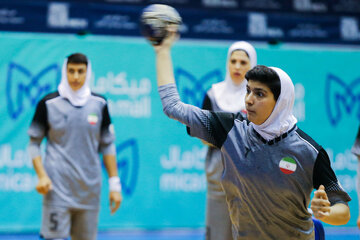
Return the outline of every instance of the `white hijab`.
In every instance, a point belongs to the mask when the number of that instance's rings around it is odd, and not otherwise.
[[[85,105],[88,99],[91,95],[91,91],[89,85],[90,80],[92,71],[91,68],[91,64],[89,60],[88,59],[86,77],[85,81],[83,85],[79,90],[75,91],[72,90],[68,82],[67,75],[67,57],[64,61],[62,68],[62,76],[61,81],[58,87],[59,94],[63,97],[68,99],[71,103],[73,105],[78,107],[83,106]]]
[[[297,119],[293,116],[292,112],[294,103],[294,97],[295,95],[294,90],[294,86],[289,76],[282,70],[278,68],[274,67],[269,67],[277,73],[280,79],[281,87],[280,94],[274,108],[272,112],[268,118],[263,124],[259,125],[255,125],[254,123],[250,123],[254,128],[263,138],[267,140],[271,140],[283,134],[293,128],[293,126],[297,123]]]
[[[251,68],[255,67],[257,63],[257,57],[256,52],[254,48],[250,43],[243,41],[238,41],[231,45],[228,51],[226,65],[226,75],[225,80],[219,83],[213,84],[212,87],[214,94],[215,100],[220,109],[227,112],[238,112],[245,109],[245,104],[246,86],[247,82],[245,78],[240,85],[235,85],[231,78],[228,68],[228,63],[232,53],[237,50],[243,50],[248,54],[250,62]]]

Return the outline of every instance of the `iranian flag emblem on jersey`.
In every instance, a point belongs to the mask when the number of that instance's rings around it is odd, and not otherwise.
[[[88,122],[92,125],[95,125],[98,121],[98,116],[95,114],[89,114],[87,118]]]
[[[295,172],[297,166],[295,160],[289,157],[282,158],[279,164],[280,169],[283,173],[288,174],[293,174],[291,173]]]

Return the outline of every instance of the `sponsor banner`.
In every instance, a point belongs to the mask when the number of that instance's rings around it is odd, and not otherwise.
[[[357,0],[334,0],[330,1],[326,0],[198,0],[194,1],[188,0],[94,0],[86,1],[85,5],[83,0],[72,0],[68,1],[62,1],[72,5],[82,4],[85,9],[90,5],[94,5],[98,6],[105,5],[109,5],[116,9],[119,6],[136,6],[142,8],[150,4],[166,4],[178,8],[191,8],[200,11],[207,9],[221,9],[225,11],[255,11],[272,12],[293,13],[324,14],[322,15],[331,14],[341,15],[346,14],[356,15],[360,13],[360,2]],[[50,3],[55,1],[46,0],[36,3],[30,3],[25,0],[15,0],[17,4],[28,5],[42,5]],[[2,0],[0,2],[8,3],[10,1]],[[119,7],[118,10],[122,10]]]
[[[353,14],[339,15],[332,12],[328,14],[322,13],[328,11],[329,7],[327,1],[301,0],[285,1],[275,0],[269,1],[257,0],[245,1],[223,0],[203,0],[204,7],[195,6],[189,7],[175,5],[183,19],[183,24],[180,28],[182,38],[197,39],[232,40],[238,39],[264,41],[272,41],[337,44],[360,44],[360,29],[359,25],[360,19],[359,14]],[[62,33],[93,34],[123,36],[141,36],[139,23],[139,19],[144,5],[138,4],[115,4],[95,2],[91,2],[85,5],[78,1],[68,2],[40,2],[34,3],[19,1],[15,2],[6,2],[0,6],[0,31],[24,31],[39,32]],[[281,9],[293,7],[297,10],[293,14]],[[220,5],[224,7],[229,6],[230,10],[218,11]],[[341,1],[338,1],[337,9],[341,9]],[[237,5],[242,5],[237,11]]]
[[[243,0],[239,2],[240,6],[240,9],[245,9],[255,11],[253,10],[262,11],[289,11],[291,7],[290,2],[291,4],[291,1],[273,0]]]
[[[293,5],[287,11],[291,10],[295,12],[324,14],[322,15],[331,14],[341,15],[345,14],[356,15],[360,14],[360,2],[357,0],[335,0],[331,1],[325,0],[298,0],[286,1],[286,0],[282,3],[288,2]]]
[[[273,39],[286,42],[308,42],[325,43],[323,42],[333,43],[339,40],[338,28],[339,24],[338,19],[322,17],[323,18],[309,17],[300,17],[296,15],[287,15],[255,13],[249,13],[248,18],[248,34],[251,39],[255,38],[260,40],[263,39]],[[333,29],[330,27],[333,26]]]
[[[39,32],[46,28],[45,23],[46,25],[46,15],[47,5],[43,3],[23,2],[11,2],[7,1],[5,2],[1,2],[0,9],[0,30],[17,31],[32,31]]]
[[[268,14],[253,12],[248,14],[248,32],[247,39],[255,40],[269,41],[274,40],[286,42],[323,43],[338,44],[336,43],[347,44],[360,44],[359,38],[360,32],[359,22],[360,18],[356,17],[328,17],[324,16],[320,17],[310,16],[277,14],[273,13]]]
[[[292,2],[293,6],[292,6],[294,11],[296,12],[313,13],[328,13],[329,11],[329,5],[332,5],[326,0],[293,0],[288,2]]]
[[[360,13],[360,1],[356,0],[333,0],[331,6],[330,5],[330,10],[335,13],[344,14],[350,14],[357,15],[357,17]]]
[[[160,4],[167,4],[179,8],[196,8],[200,11],[204,9],[220,9],[227,10],[254,11],[275,12],[294,13],[307,13],[330,14],[350,14],[355,15],[360,13],[360,2],[357,0],[334,0],[330,1],[326,0],[198,0],[194,1],[188,0],[92,0],[87,2],[99,4],[126,5],[131,5],[144,6],[155,3]],[[66,2],[78,2],[83,3],[83,0],[74,0]]]
[[[0,33],[0,44],[3,50],[0,65],[0,94],[4,104],[0,105],[0,183],[0,211],[6,218],[0,218],[0,232],[38,231],[41,218],[41,196],[34,190],[37,178],[27,151],[28,140],[27,131],[37,103],[46,93],[55,90],[60,80],[61,68],[64,57],[75,52],[83,52],[91,59],[94,71],[91,86],[93,91],[103,95],[107,98],[116,138],[117,161],[123,188],[124,201],[119,212],[111,216],[108,205],[108,186],[106,173],[103,169],[103,185],[99,226],[100,230],[134,228],[156,229],[173,227],[184,228],[204,228],[206,183],[204,170],[206,147],[198,140],[187,135],[185,126],[166,117],[163,112],[157,89],[153,48],[142,38],[118,38],[91,36],[80,38],[63,35]],[[295,86],[294,114],[298,120],[298,126],[310,135],[327,150],[334,169],[342,185],[351,195],[350,209],[353,216],[358,213],[356,186],[357,159],[349,152],[355,139],[360,118],[358,94],[360,90],[360,72],[356,71],[360,55],[359,51],[344,49],[311,48],[303,49],[282,45],[276,48],[255,45],[259,58],[259,63],[283,68],[292,78]],[[209,42],[180,40],[173,48],[174,72],[180,95],[184,102],[200,106],[206,91],[211,85],[224,79],[226,54],[230,42]],[[296,175],[296,165],[288,159],[279,159],[279,171]],[[85,120],[90,124],[95,124],[99,118],[91,113]],[[352,218],[347,226],[356,226],[356,218]],[[25,201],[27,206],[19,208]],[[344,71],[344,69],[356,69],[353,71]]]
[[[184,10],[184,18],[183,16],[184,22],[182,28],[180,28],[181,35],[185,38],[213,39],[235,39],[239,37],[244,37],[246,34],[246,15],[233,12],[229,13],[214,11],[207,11],[206,15],[200,15],[197,11],[191,10]]]
[[[340,22],[340,35],[342,40],[348,42],[352,42],[359,43],[360,41],[360,18],[350,17],[341,17]]]

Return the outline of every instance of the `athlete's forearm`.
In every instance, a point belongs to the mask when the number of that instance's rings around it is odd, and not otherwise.
[[[106,170],[109,178],[111,177],[118,176],[118,171],[117,166],[116,159],[115,155],[103,155],[103,159]]]
[[[109,183],[110,199],[113,199],[111,198],[116,197],[112,200],[116,199],[120,200],[115,202],[118,202],[115,210],[114,211],[118,208],[121,201],[121,195],[118,195],[118,197],[112,196],[112,192],[122,193],[121,192],[121,184],[120,179],[118,176],[118,172],[116,160],[116,156],[111,154],[107,155],[103,155],[103,158],[104,162],[108,175],[109,179]]]
[[[163,48],[165,49],[158,50],[156,53],[156,62],[157,76],[157,80],[158,86],[166,85],[167,84],[171,83],[175,83],[175,78],[174,78],[172,62],[171,57],[170,48]]]
[[[45,169],[43,165],[41,156],[38,156],[34,158],[33,157],[32,161],[34,168],[39,179],[44,178],[42,177],[47,177],[47,174]]]
[[[32,160],[33,165],[37,175],[39,179],[43,177],[47,177],[47,174],[42,162],[42,158],[40,152],[41,139],[31,137],[30,140],[30,142],[28,148],[30,156],[30,157]]]
[[[333,225],[343,225],[347,223],[349,221],[350,217],[350,211],[348,206],[342,203],[338,203],[330,207],[330,212],[329,216],[325,217],[322,219],[321,220],[326,223]]]
[[[174,78],[172,62],[171,57],[171,52],[170,50],[172,46],[177,39],[178,38],[177,31],[177,26],[168,26],[167,32],[168,31],[167,37],[164,39],[160,45],[154,46],[155,51],[156,55],[156,60],[157,78],[158,86],[166,85],[167,84],[171,83],[175,83],[175,78]]]

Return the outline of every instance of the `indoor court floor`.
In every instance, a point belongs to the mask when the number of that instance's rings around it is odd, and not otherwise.
[[[173,230],[151,231],[138,231],[128,230],[129,231],[122,230],[124,231],[112,232],[99,232],[98,240],[204,240],[204,230]],[[350,228],[332,227],[330,228],[325,228],[326,240],[360,240],[360,231],[356,228]],[[38,240],[39,238],[37,234],[0,234],[0,240]]]

